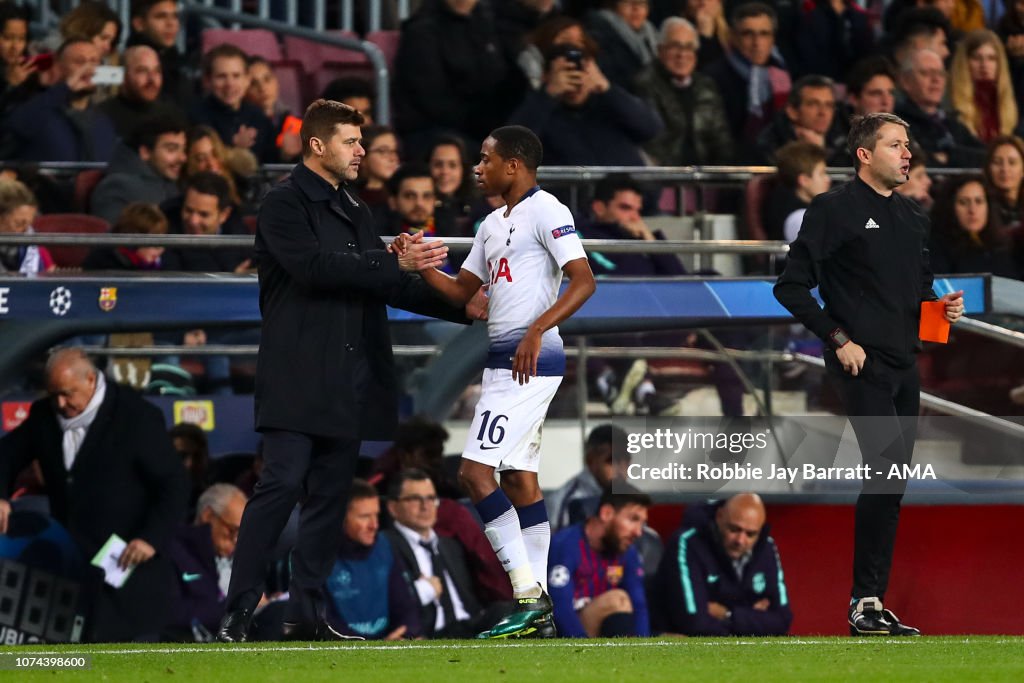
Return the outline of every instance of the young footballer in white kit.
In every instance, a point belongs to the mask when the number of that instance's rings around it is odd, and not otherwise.
[[[596,285],[569,209],[536,185],[536,172],[544,151],[538,136],[523,126],[507,126],[494,130],[482,144],[479,163],[473,168],[479,185],[485,195],[500,195],[506,204],[488,215],[479,228],[470,253],[456,278],[432,268],[421,272],[427,282],[454,303],[466,304],[483,286],[489,295],[488,326],[490,345],[481,394],[458,474],[485,524],[485,532],[513,585],[516,609],[479,638],[548,637],[555,635],[551,603],[546,587],[550,527],[537,476],[541,433],[546,411],[564,375],[565,356],[556,325],[571,316],[594,293]],[[571,282],[559,297],[563,272]],[[500,472],[500,486],[495,482],[495,471]]]

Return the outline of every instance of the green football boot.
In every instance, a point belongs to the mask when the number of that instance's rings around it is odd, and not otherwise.
[[[549,595],[542,591],[540,597],[523,597],[516,599],[515,611],[503,618],[488,631],[484,631],[477,635],[477,639],[505,639],[554,637],[553,606]]]

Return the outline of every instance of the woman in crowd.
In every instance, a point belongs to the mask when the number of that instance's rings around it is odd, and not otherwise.
[[[958,44],[952,61],[950,84],[950,99],[963,124],[979,139],[988,144],[997,136],[1013,134],[1018,122],[1018,110],[1005,50],[998,36],[991,31],[983,29],[969,33]]]
[[[588,54],[597,54],[598,46],[585,32],[582,24],[576,19],[566,16],[556,16],[545,21],[529,35],[526,46],[517,58],[517,62],[532,88],[540,89],[546,64],[553,52],[560,46],[573,46]]]
[[[272,122],[275,133],[278,137],[277,145],[280,151],[281,161],[286,163],[297,161],[302,151],[301,138],[297,129],[293,131],[290,127],[296,124],[301,125],[301,119],[294,116],[290,109],[280,99],[280,90],[278,78],[267,60],[259,56],[251,56],[249,60],[249,70],[250,84],[246,96],[247,101],[260,108]]]
[[[1024,206],[1024,195],[1021,191],[1021,187],[1024,182],[1024,142],[1018,136],[997,136],[990,144],[983,169],[989,196],[989,201],[991,209],[1002,225],[1008,228],[1016,226],[1021,223]]]
[[[991,273],[1001,277],[1019,278],[1018,270],[1013,261],[1009,242],[1006,232],[990,209],[982,176],[967,175],[952,178],[937,196],[932,214],[932,232],[930,246],[930,267],[937,274],[976,273]]]
[[[18,180],[0,180],[0,234],[33,234],[32,226],[38,211],[38,202],[29,188]],[[45,247],[36,246],[0,245],[0,272],[18,272],[29,275],[55,270],[53,258]]]
[[[437,139],[432,146],[427,160],[434,183],[438,203],[437,212],[448,214],[453,220],[457,236],[472,236],[470,221],[474,205],[479,201],[465,144],[458,136],[442,136]]]
[[[359,195],[376,215],[388,210],[388,197],[387,182],[398,168],[401,162],[398,139],[393,130],[387,126],[366,126],[362,131],[362,146],[365,151],[365,157],[360,165],[358,181]]]
[[[685,5],[684,18],[688,19],[697,29],[699,36],[698,64],[707,65],[724,56],[729,48],[730,30],[724,12],[722,0],[688,0]]]

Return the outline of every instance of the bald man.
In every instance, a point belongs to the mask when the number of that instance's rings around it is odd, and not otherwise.
[[[155,115],[184,116],[179,108],[162,97],[163,77],[161,62],[157,52],[151,47],[144,45],[135,45],[124,50],[124,81],[116,96],[105,100],[98,106],[112,121],[119,137],[123,140],[131,139],[135,125],[142,119]]]
[[[740,493],[727,500],[696,504],[687,509],[682,528],[668,541],[655,581],[654,594],[664,597],[651,605],[653,625],[657,631],[694,636],[755,636],[784,635],[790,626],[792,616],[778,552],[773,539],[769,536],[764,505],[759,496],[753,493]]]
[[[161,411],[129,388],[107,382],[80,348],[56,351],[46,363],[46,397],[33,402],[28,419],[0,440],[0,533],[6,533],[11,512],[10,496],[15,477],[34,460],[38,461],[46,487],[52,517],[65,526],[86,560],[90,560],[114,533],[128,543],[119,559],[120,565],[136,567],[124,585],[117,590],[104,583],[98,570],[92,578],[95,583],[81,586],[83,594],[93,596],[93,608],[86,620],[86,638],[94,642],[114,642],[153,638],[167,619],[174,578],[172,567],[161,554],[185,513],[188,485],[183,464],[172,447]]]

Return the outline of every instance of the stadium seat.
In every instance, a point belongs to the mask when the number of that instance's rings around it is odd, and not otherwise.
[[[297,60],[287,59],[270,63],[279,84],[279,99],[290,111],[293,115],[301,117],[305,110],[308,100],[303,91],[303,86],[305,74],[301,63]]]
[[[72,201],[74,210],[83,213],[89,213],[91,206],[91,195],[105,174],[105,170],[101,169],[88,169],[80,172],[75,176]]]
[[[355,76],[365,78],[372,78],[373,70],[372,65],[365,54],[292,36],[284,36],[284,45],[286,56],[301,63],[306,73],[306,100],[311,101],[322,93],[326,85],[336,78],[344,76]],[[331,31],[328,34],[355,39],[359,39],[356,34],[346,31]]]
[[[269,30],[261,29],[241,29],[237,30],[208,28],[203,31],[201,45],[203,55],[212,48],[225,43],[237,46],[251,56],[259,56],[271,62],[279,61],[284,58],[280,45],[275,34]]]
[[[366,35],[366,40],[378,46],[381,50],[385,58],[389,72],[393,71],[395,61],[398,49],[400,38],[400,31],[396,30],[373,31]]]
[[[33,224],[33,229],[39,233],[88,233],[101,234],[110,232],[110,225],[105,220],[91,215],[75,213],[64,213],[62,214],[47,214],[38,216]],[[75,246],[53,246],[47,248],[58,267],[81,267],[90,249],[89,247]]]

